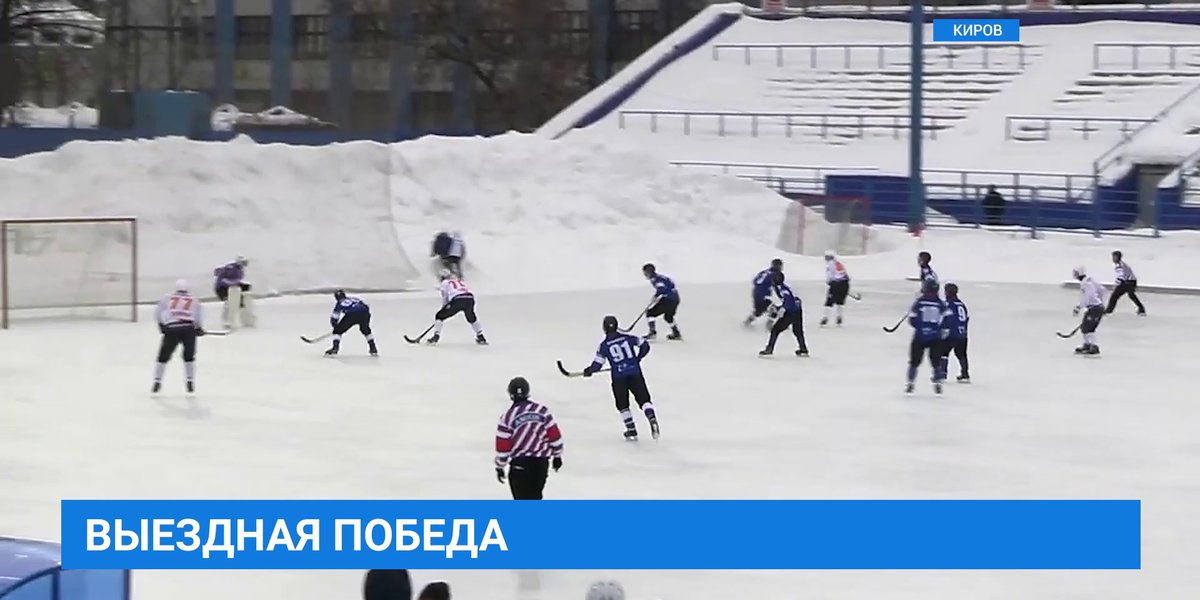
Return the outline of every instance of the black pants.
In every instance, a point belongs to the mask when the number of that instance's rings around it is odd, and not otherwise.
[[[1137,286],[1137,281],[1121,281],[1115,288],[1110,298],[1105,312],[1111,314],[1114,310],[1119,299],[1123,296],[1127,294],[1136,307],[1139,313],[1144,313],[1146,309],[1136,294]]]
[[[825,304],[826,308],[836,305],[840,306],[845,305],[850,287],[850,282],[847,278],[846,280],[835,281],[829,282]]]
[[[228,286],[224,285],[217,285],[215,288],[215,292],[218,298],[221,302],[225,302],[228,297]],[[251,285],[248,283],[239,284],[243,294],[248,293],[251,289]],[[240,307],[244,307],[244,299],[242,299]]]
[[[197,332],[192,324],[180,325],[182,326],[167,327],[162,335],[157,363],[167,363],[178,346],[183,345],[183,362],[194,362],[196,353]]]
[[[772,302],[769,296],[760,298],[756,296],[753,299],[753,315],[755,318],[760,317],[767,312],[768,308],[771,306]]]
[[[344,314],[337,324],[333,328],[334,335],[341,335],[357,326],[363,336],[370,336],[372,332],[370,325],[371,316],[369,311]]]
[[[514,500],[543,500],[543,492],[548,477],[549,467],[549,458],[518,457],[511,460],[508,475],[509,486]]]
[[[985,219],[985,224],[992,225],[1001,225],[1003,221],[1004,205],[990,204],[985,201],[983,208]]]
[[[646,311],[646,317],[653,318],[663,316],[665,321],[670,324],[674,323],[675,318],[680,301],[679,299],[662,298]]]
[[[1095,333],[1105,313],[1104,306],[1096,305],[1088,308],[1085,312],[1081,322],[1080,331],[1085,334]]]
[[[959,364],[959,375],[963,377],[969,377],[968,342],[967,338],[951,339],[946,341],[942,350],[942,356],[947,359],[952,352]],[[943,371],[947,370],[944,365]]]
[[[644,376],[640,373],[622,377],[613,377],[611,384],[616,408],[622,412],[630,409],[630,396],[632,395],[639,407],[651,402],[651,397]]]
[[[784,312],[778,319],[772,327],[769,339],[767,346],[767,350],[773,351],[779,335],[785,331],[790,327],[796,338],[799,350],[808,351],[803,328],[803,316],[801,308],[795,311],[789,312]]]
[[[940,370],[942,356],[944,351],[945,341],[939,340],[924,342],[914,338],[910,345],[910,351],[909,364],[910,368],[918,368],[927,353],[931,364],[935,370]]]
[[[447,305],[438,311],[435,315],[435,320],[443,321],[452,317],[459,313],[463,313],[467,322],[473,324],[478,320],[475,311],[475,300],[473,296],[469,295],[462,295],[455,298]]]

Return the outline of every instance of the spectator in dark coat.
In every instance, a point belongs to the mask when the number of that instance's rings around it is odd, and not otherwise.
[[[999,193],[994,185],[989,185],[987,193],[982,201],[985,218],[985,224],[990,225],[1002,225],[1006,202],[1003,196]]]
[[[403,569],[379,569],[367,571],[363,588],[363,600],[412,600],[412,584],[408,571]]]

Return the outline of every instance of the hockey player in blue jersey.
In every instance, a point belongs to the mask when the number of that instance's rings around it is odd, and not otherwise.
[[[773,273],[782,272],[783,264],[781,259],[775,258],[770,262],[770,267],[757,273],[752,281],[752,313],[746,318],[744,325],[749,328],[757,319],[765,314],[768,314],[768,330],[776,317],[775,306],[771,299],[773,287]]]
[[[790,327],[797,340],[798,348],[795,352],[797,356],[805,357],[809,356],[803,329],[803,316],[801,302],[786,283],[784,274],[780,271],[772,274],[773,292],[780,300],[781,304],[780,308],[781,314],[772,327],[767,345],[758,355],[763,356],[772,356],[779,335]]]
[[[947,283],[944,288],[945,294],[945,300],[948,310],[945,326],[949,333],[942,348],[942,356],[941,369],[944,377],[948,377],[948,367],[949,357],[952,351],[959,364],[959,374],[956,379],[959,383],[970,383],[969,364],[967,351],[968,343],[969,312],[964,302],[960,299],[958,286],[954,283]]]
[[[330,322],[333,329],[333,339],[331,347],[325,352],[325,356],[336,356],[339,352],[342,335],[354,327],[357,326],[366,339],[371,356],[378,356],[376,344],[370,325],[371,316],[369,306],[359,298],[347,296],[343,290],[338,290],[334,293],[335,305],[330,317]]]
[[[592,363],[583,370],[583,377],[590,377],[601,369],[606,361],[611,367],[611,384],[616,406],[625,425],[625,438],[632,441],[637,439],[637,430],[630,408],[629,398],[631,394],[644,413],[649,422],[653,439],[659,439],[659,427],[656,415],[640,364],[642,360],[650,351],[650,344],[637,336],[621,333],[618,329],[618,322],[615,316],[604,316],[602,323],[605,338],[600,344]]]
[[[922,294],[914,301],[909,314],[908,320],[913,329],[907,373],[906,393],[913,393],[917,371],[924,355],[928,354],[933,374],[932,380],[935,393],[942,394],[945,374],[942,370],[941,351],[944,341],[949,335],[945,322],[950,311],[938,295],[939,284],[934,280],[926,279],[922,284]]]
[[[932,256],[928,251],[923,251],[918,253],[919,278],[922,284],[927,281],[939,282],[938,275],[931,265]]]
[[[656,294],[655,301],[646,312],[648,331],[645,340],[653,340],[657,335],[655,318],[661,315],[671,328],[671,333],[666,336],[668,340],[682,340],[681,335],[675,319],[680,300],[678,291],[672,279],[664,275],[657,273],[656,268],[653,264],[645,264],[642,269],[643,274],[655,289]]]

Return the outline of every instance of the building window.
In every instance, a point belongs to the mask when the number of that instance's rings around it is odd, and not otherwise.
[[[351,17],[351,23],[350,39],[353,56],[360,58],[380,58],[388,56],[390,35],[388,24],[387,15],[381,14],[358,14]]]
[[[294,59],[325,59],[328,55],[328,17],[321,15],[293,16],[294,40]]]
[[[211,59],[214,53],[215,43],[215,17],[203,17],[197,21],[189,17],[183,17],[181,21],[182,49],[184,58],[189,60],[202,59]]]
[[[237,16],[236,21],[236,42],[235,59],[264,60],[269,58],[271,39],[271,16]]]

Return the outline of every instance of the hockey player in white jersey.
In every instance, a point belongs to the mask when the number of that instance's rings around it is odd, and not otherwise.
[[[1076,354],[1085,355],[1098,355],[1100,350],[1096,340],[1095,332],[1105,313],[1104,294],[1103,285],[1087,274],[1083,265],[1073,269],[1073,277],[1080,282],[1080,302],[1072,311],[1077,317],[1082,310],[1083,314],[1080,330],[1083,335],[1083,344],[1074,350]]]
[[[468,286],[448,269],[442,269],[439,275],[441,280],[440,289],[443,302],[443,307],[435,314],[434,333],[427,341],[428,345],[440,342],[440,336],[445,320],[461,312],[476,335],[475,340],[477,344],[484,345],[488,343],[477,320],[475,309],[475,298]]]
[[[843,311],[850,288],[850,278],[843,264],[838,260],[833,250],[827,250],[824,255],[825,263],[825,278],[827,285],[824,314],[820,322],[821,327],[827,325],[832,313],[836,312],[836,325],[841,326],[843,322]]]
[[[181,279],[175,284],[175,290],[161,299],[156,308],[155,317],[162,336],[154,374],[152,393],[159,393],[166,366],[176,347],[182,345],[187,393],[194,392],[196,342],[198,336],[204,335],[202,309],[200,301],[191,294],[187,282]]]

